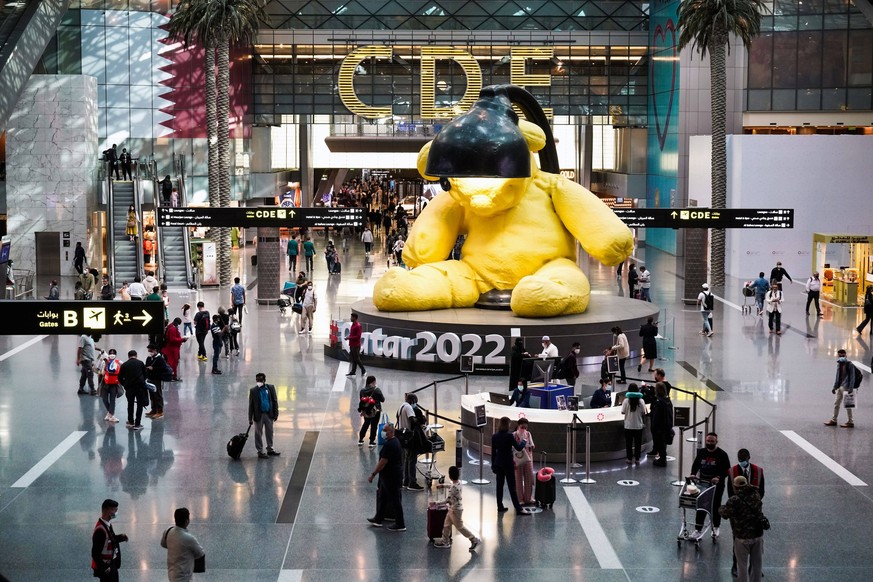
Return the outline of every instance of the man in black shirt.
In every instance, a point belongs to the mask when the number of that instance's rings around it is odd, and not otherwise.
[[[782,281],[783,277],[786,278],[793,283],[792,279],[785,269],[782,266],[782,262],[777,262],[776,266],[771,270],[770,281],[776,280],[780,284]]]
[[[699,449],[691,468],[691,473],[703,481],[707,481],[716,487],[712,505],[710,509],[714,536],[718,537],[721,518],[717,510],[722,504],[722,499],[731,465],[728,454],[717,446],[718,438],[717,433],[711,432],[705,436],[705,448]],[[703,538],[702,530],[706,515],[706,511],[697,511],[696,518],[696,530],[691,536],[694,540]]]
[[[382,527],[385,512],[393,513],[396,523],[387,530],[401,532],[406,531],[402,505],[402,488],[403,470],[402,451],[399,441],[395,436],[395,428],[393,424],[388,423],[383,428],[386,440],[380,452],[379,461],[368,479],[371,484],[375,476],[379,475],[377,512],[374,517],[366,520],[376,527]]]
[[[117,145],[112,143],[112,147],[103,152],[105,162],[108,163],[108,172],[111,178],[111,176],[114,171],[116,180],[120,180],[117,162],[118,162]]]
[[[122,175],[124,180],[132,180],[132,157],[130,153],[124,148],[123,148],[119,158],[120,165],[122,169]]]
[[[129,359],[122,364],[119,371],[119,383],[125,388],[128,406],[128,413],[127,428],[135,430],[142,430],[141,420],[144,406],[148,405],[148,396],[145,384],[147,371],[144,363],[137,359],[137,353],[134,349],[128,352]],[[136,402],[136,411],[134,416],[134,406]]]

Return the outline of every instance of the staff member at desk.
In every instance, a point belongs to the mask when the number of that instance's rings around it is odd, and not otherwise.
[[[536,356],[546,359],[547,358],[559,358],[559,352],[557,346],[556,346],[550,342],[550,336],[542,336],[542,343],[543,351]]]
[[[601,377],[600,382],[600,387],[593,393],[590,403],[590,408],[602,408],[611,406],[611,397],[608,389],[609,387],[609,380]]]

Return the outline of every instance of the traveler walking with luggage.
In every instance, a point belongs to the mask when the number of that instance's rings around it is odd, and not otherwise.
[[[305,332],[312,333],[312,329],[314,316],[317,306],[317,296],[313,288],[313,284],[310,280],[305,286],[304,293],[301,300],[302,308],[299,333],[302,334]]]
[[[766,295],[770,288],[770,283],[765,277],[765,272],[759,272],[759,277],[751,283],[750,288],[754,289],[755,295],[755,299],[757,310],[757,315],[761,316],[764,312],[764,304]]]
[[[187,529],[190,524],[190,513],[188,509],[183,507],[175,510],[174,515],[175,526],[165,530],[161,540],[161,547],[167,549],[167,558],[168,578],[170,582],[192,582],[194,572],[203,572],[205,568],[205,552],[198,541]],[[197,568],[197,561],[202,561],[203,569]]]
[[[117,516],[119,503],[112,499],[105,499],[101,507],[101,515],[94,528],[92,536],[91,552],[93,576],[101,582],[118,582],[119,578],[118,570],[121,564],[121,554],[119,544],[128,541],[128,536],[124,534],[115,534],[111,521]]]
[[[363,446],[365,436],[369,428],[369,447],[373,449],[376,445],[376,434],[382,411],[382,404],[385,400],[383,393],[377,386],[375,376],[368,376],[364,387],[359,392],[359,400],[358,411],[362,418],[362,425],[359,432],[359,436],[358,447]]]
[[[450,466],[448,470],[449,484],[439,484],[437,488],[448,488],[446,503],[448,507],[448,511],[445,520],[441,539],[435,542],[434,546],[438,548],[451,548],[452,544],[452,526],[456,527],[461,534],[469,539],[471,543],[469,550],[472,551],[480,544],[481,540],[474,535],[469,529],[464,526],[462,516],[463,512],[460,475],[459,470],[457,466]]]
[[[715,486],[715,490],[712,508],[720,507],[726,485],[726,481],[731,466],[728,454],[717,446],[718,438],[717,433],[711,432],[705,436],[705,448],[699,449],[691,467],[691,474]],[[703,536],[702,530],[706,515],[706,511],[696,511],[696,517],[695,530],[690,537],[699,541]],[[718,537],[720,533],[719,527],[721,522],[721,517],[718,511],[714,511],[711,516],[712,524],[712,532],[714,536]]]
[[[423,430],[419,417],[416,412],[418,400],[416,394],[406,393],[404,402],[397,412],[397,429],[414,434],[416,430]],[[415,438],[413,437],[411,442],[402,449],[403,463],[402,486],[412,491],[421,491],[425,489],[417,481],[417,460],[418,452],[415,446]]]
[[[524,441],[518,443],[509,431],[511,420],[507,417],[503,417],[498,421],[497,432],[492,435],[491,446],[492,470],[496,476],[497,511],[501,513],[509,510],[503,505],[504,483],[508,486],[510,498],[517,515],[521,516],[528,515],[519,502],[516,490],[513,451],[522,451],[528,444]]]
[[[273,449],[273,424],[278,420],[278,400],[275,387],[271,384],[266,384],[266,377],[264,373],[256,373],[256,386],[251,388],[249,392],[249,399],[248,418],[250,424],[254,424],[255,432],[255,442],[258,458],[263,459],[273,456],[277,456],[281,454]],[[264,446],[266,440],[266,451]]]
[[[403,468],[402,451],[399,441],[395,435],[395,428],[393,424],[389,423],[383,427],[386,441],[380,451],[377,465],[368,477],[368,482],[372,483],[375,476],[379,475],[377,508],[374,517],[366,519],[373,527],[382,527],[386,512],[394,515],[394,525],[387,528],[389,531],[400,532],[406,531],[402,502],[402,490]]]
[[[829,421],[825,422],[825,426],[837,426],[839,411],[845,395],[853,396],[854,389],[859,382],[857,375],[861,373],[854,365],[853,363],[848,361],[846,350],[840,349],[837,353],[837,364],[836,377],[832,391],[835,395],[833,416]],[[854,428],[853,415],[853,407],[846,407],[847,422],[839,426],[846,428]]]
[[[533,498],[534,478],[533,463],[533,459],[532,455],[535,448],[534,442],[531,434],[528,430],[528,419],[523,417],[518,420],[516,431],[512,433],[516,443],[525,443],[524,449],[513,451],[515,467],[516,495],[521,505],[530,505],[534,503]]]

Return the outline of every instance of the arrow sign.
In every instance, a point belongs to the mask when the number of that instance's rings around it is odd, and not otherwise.
[[[143,315],[141,316],[135,316],[130,319],[137,320],[141,320],[143,321],[142,326],[145,327],[148,323],[150,321],[153,319],[151,315],[145,310],[142,311]]]

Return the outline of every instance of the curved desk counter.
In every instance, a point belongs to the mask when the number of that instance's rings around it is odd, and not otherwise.
[[[507,416],[513,423],[523,416],[529,420],[529,429],[533,436],[537,452],[547,451],[551,464],[563,464],[566,454],[567,425],[571,423],[575,413],[584,425],[591,426],[591,461],[625,459],[624,417],[619,406],[599,409],[583,409],[576,411],[548,410],[507,406],[490,402],[488,392],[461,396],[461,421],[468,425],[476,426],[475,406],[485,404],[487,423],[484,428],[484,454],[490,455],[490,440],[500,417]],[[576,446],[576,462],[584,463],[585,459],[585,430],[575,432]],[[475,450],[479,449],[479,434],[477,430],[463,427],[463,436],[468,440],[468,446]],[[651,449],[651,431],[646,428],[643,435],[643,452]]]

